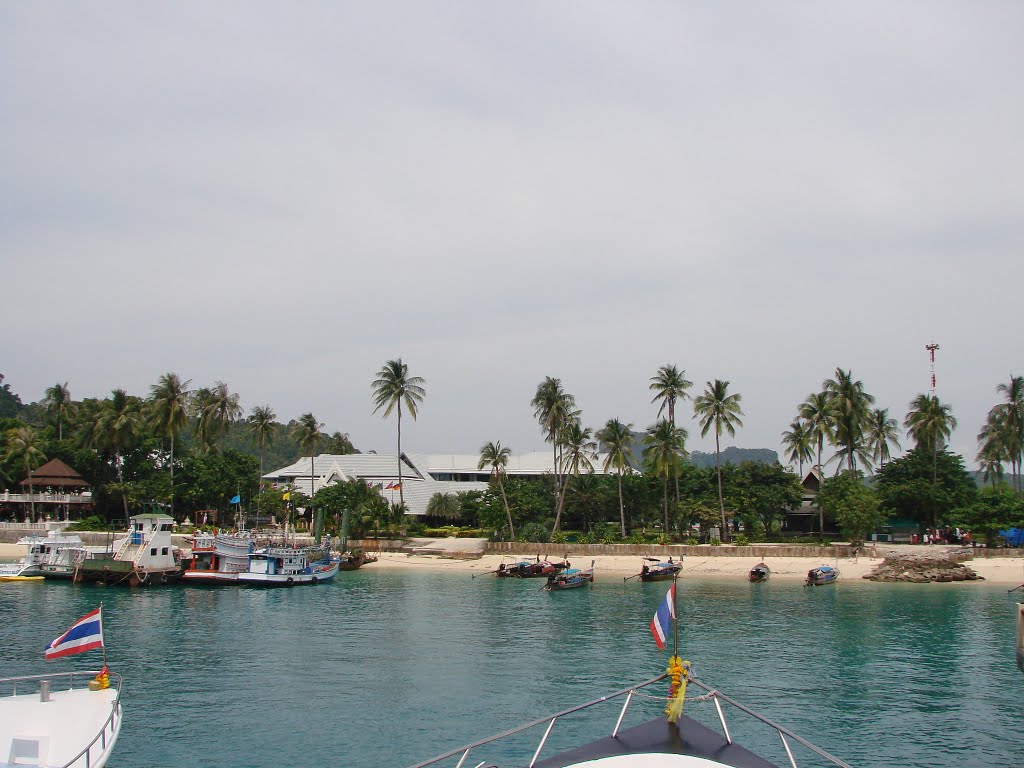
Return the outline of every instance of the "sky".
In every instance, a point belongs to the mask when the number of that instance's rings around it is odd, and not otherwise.
[[[404,450],[472,454],[490,440],[520,451],[547,450],[529,402],[545,376],[559,377],[595,430],[614,417],[644,430],[657,419],[649,381],[666,362],[684,368],[696,395],[714,378],[742,396],[743,425],[725,445],[776,449],[799,404],[841,366],[901,422],[912,398],[931,389],[927,343],[936,342],[937,393],[959,420],[950,445],[974,466],[976,438],[1000,382],[1024,373],[1020,298],[1024,277],[1024,5],[1012,2],[601,2],[490,2],[478,0],[339,2],[51,2],[0,3],[0,372],[24,402],[37,401],[53,383],[68,382],[73,398],[105,397],[117,386],[144,397],[163,372],[175,372],[195,388],[225,381],[246,409],[269,404],[283,423],[310,411],[331,431],[347,432],[359,450],[394,451],[395,422],[373,412],[370,384],[385,361],[400,357],[427,385],[418,420],[403,420]],[[689,450],[714,451],[684,403],[676,419],[690,431]]]

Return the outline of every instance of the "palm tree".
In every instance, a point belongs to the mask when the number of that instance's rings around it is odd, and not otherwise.
[[[606,456],[603,466],[606,472],[612,468],[616,469],[618,477],[618,491],[620,510],[621,535],[624,539],[627,535],[624,508],[622,481],[622,475],[636,461],[632,451],[632,424],[625,424],[616,418],[608,420],[603,429],[599,430],[595,436],[606,452]]]
[[[260,465],[260,482],[262,482],[264,463],[264,448],[268,445],[272,446],[277,427],[276,419],[277,415],[269,405],[253,407],[247,420],[249,437],[252,444],[258,447]]]
[[[554,486],[556,500],[560,493],[561,484],[559,468],[561,464],[558,454],[558,438],[560,433],[568,424],[579,416],[574,396],[564,391],[560,378],[547,377],[538,386],[530,405],[534,408],[534,415],[545,435],[545,442],[551,443],[553,452]]]
[[[841,461],[845,457],[848,471],[852,474],[856,469],[856,461],[860,460],[864,465],[869,463],[865,434],[870,412],[870,407],[874,402],[874,397],[866,393],[861,381],[853,379],[852,372],[837,368],[833,379],[826,380],[823,384],[823,390],[828,394],[832,417],[833,439],[840,449],[835,456]]]
[[[1024,455],[1024,376],[1011,376],[1009,383],[997,385],[996,391],[1005,397],[1005,402],[996,407],[1002,409],[1002,419],[1004,423],[1004,436],[1006,451],[1009,457],[1014,487],[1019,493],[1021,489],[1021,466]]]
[[[887,409],[875,409],[870,412],[867,425],[867,437],[873,459],[876,465],[880,467],[891,459],[889,444],[893,443],[898,451],[901,447],[899,441],[899,428],[896,419],[890,417]]]
[[[456,494],[436,492],[429,500],[426,510],[426,514],[430,516],[445,520],[457,520],[461,515],[461,502]]]
[[[994,489],[997,481],[1002,481],[1004,476],[1003,461],[1010,461],[1001,432],[1001,424],[993,418],[991,411],[988,419],[978,436],[979,448],[977,459],[985,481],[989,481]]]
[[[957,421],[952,414],[950,405],[941,403],[936,395],[919,394],[911,403],[904,424],[910,437],[915,440],[917,447],[932,451],[934,456],[933,483],[937,478],[937,455],[945,447],[946,442],[957,425]]]
[[[788,462],[798,462],[801,481],[804,479],[803,466],[804,461],[809,461],[814,457],[812,440],[813,434],[807,422],[797,418],[790,425],[789,430],[782,433],[783,445],[788,451],[786,455]]]
[[[374,413],[384,409],[383,417],[387,418],[397,406],[398,468],[400,504],[405,507],[402,477],[401,422],[403,401],[410,416],[415,420],[417,416],[418,407],[425,397],[424,379],[417,376],[409,376],[407,365],[399,358],[385,363],[372,384],[373,397],[375,405]]]
[[[173,518],[174,511],[174,449],[175,437],[183,431],[188,424],[189,380],[182,382],[176,373],[165,373],[159,378],[157,384],[150,387],[149,418],[152,427],[160,437],[170,438],[170,513]]]
[[[29,481],[30,511],[33,522],[36,522],[33,493],[32,474],[33,469],[47,460],[40,447],[41,441],[37,432],[29,427],[15,427],[7,431],[7,460],[20,460]]]
[[[299,444],[302,449],[309,452],[311,465],[310,508],[310,522],[314,522],[313,497],[316,491],[315,486],[315,474],[314,461],[317,448],[324,436],[322,432],[323,424],[319,423],[315,416],[311,412],[302,415],[292,429],[292,436]]]
[[[727,543],[730,539],[725,514],[720,459],[720,437],[723,430],[734,436],[736,426],[743,426],[740,417],[743,413],[739,404],[742,395],[728,393],[729,381],[717,380],[707,382],[705,392],[694,401],[695,414],[699,418],[702,430],[701,435],[706,436],[710,429],[714,428],[716,440],[716,468],[718,484],[718,492],[723,539]]]
[[[557,504],[553,532],[557,532],[560,528],[560,520],[568,487],[568,477],[580,475],[581,469],[589,473],[593,471],[592,459],[596,458],[596,444],[592,438],[592,430],[588,428],[583,428],[578,419],[574,419],[559,432],[558,442],[561,453],[563,474],[565,478]]]
[[[825,439],[832,440],[832,408],[830,403],[829,396],[826,392],[811,393],[799,408],[799,415],[807,424],[810,434],[810,438],[817,446],[817,461],[816,466],[820,475],[822,471],[822,452]]]
[[[136,399],[129,396],[124,389],[119,388],[112,391],[111,398],[106,402],[97,422],[97,438],[95,442],[101,450],[108,450],[113,453],[118,482],[122,487],[122,498],[125,518],[128,519],[128,509],[127,494],[124,489],[123,455],[135,445],[139,435],[141,417],[139,405]]]
[[[502,447],[500,442],[488,442],[481,448],[478,469],[483,469],[491,466],[491,477],[497,481],[501,494],[508,521],[510,533],[510,538],[514,539],[515,535],[513,523],[503,484],[502,477],[510,456],[510,448]]]
[[[667,364],[662,366],[650,381],[649,389],[656,393],[651,403],[661,401],[657,415],[661,417],[663,412],[667,411],[669,421],[672,426],[676,427],[675,414],[675,407],[677,400],[684,400],[690,397],[687,391],[692,387],[692,382],[685,378],[685,370],[680,370],[675,365]],[[679,502],[679,483],[678,472],[675,476],[675,500]]]
[[[644,448],[642,456],[646,466],[653,476],[662,478],[663,492],[664,533],[668,536],[670,528],[668,498],[668,478],[677,476],[677,467],[685,456],[686,430],[675,427],[666,419],[661,419],[654,425],[648,428],[643,438]]]
[[[67,382],[62,383],[58,383],[46,389],[43,404],[48,411],[54,411],[57,419],[58,433],[58,442],[62,442],[62,425],[64,417],[68,414],[72,407],[71,397]]]

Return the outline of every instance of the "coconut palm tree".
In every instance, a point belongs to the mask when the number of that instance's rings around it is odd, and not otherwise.
[[[656,477],[662,478],[663,496],[664,532],[667,537],[670,531],[668,482],[669,478],[677,476],[677,469],[682,460],[686,456],[685,443],[687,435],[686,430],[675,427],[666,419],[662,419],[648,428],[643,438],[644,447],[642,457],[647,470]]]
[[[277,430],[277,415],[269,405],[253,407],[247,420],[250,443],[258,448],[260,465],[260,482],[262,482],[264,463],[264,450],[267,445],[273,446],[273,440]]]
[[[315,486],[315,472],[314,461],[317,448],[325,437],[322,431],[324,425],[319,422],[311,412],[302,415],[293,427],[291,435],[298,443],[304,452],[308,452],[310,456],[311,471],[310,500],[310,522],[314,522],[313,497],[316,491]]]
[[[183,431],[188,424],[189,385],[191,380],[182,381],[175,373],[165,373],[158,380],[157,384],[151,386],[148,407],[149,420],[152,427],[160,437],[168,438],[170,442],[170,513],[173,518],[174,511],[174,451],[175,437]]]
[[[728,394],[729,381],[717,380],[708,381],[704,393],[694,401],[695,414],[700,421],[702,438],[714,427],[716,441],[716,469],[718,484],[718,491],[723,540],[728,542],[730,538],[725,517],[720,458],[720,436],[724,429],[731,436],[735,436],[735,428],[743,425],[740,417],[743,413],[740,406],[741,394]]]
[[[558,453],[559,447],[558,438],[561,431],[571,422],[579,417],[580,412],[576,407],[574,396],[564,391],[561,380],[553,377],[547,377],[538,386],[530,405],[534,408],[534,414],[545,436],[545,441],[552,444],[554,475],[554,487],[556,500],[560,493],[561,485],[559,468],[561,464]]]
[[[581,426],[579,419],[575,418],[559,432],[558,441],[561,453],[562,465],[561,469],[565,477],[557,503],[553,532],[557,532],[560,528],[560,520],[569,483],[569,477],[578,476],[582,470],[589,473],[593,471],[593,465],[592,460],[596,458],[596,444],[593,440],[592,430]]]
[[[856,463],[859,459],[864,464],[870,464],[865,433],[870,413],[870,407],[874,402],[874,397],[865,392],[862,381],[853,379],[852,371],[847,371],[837,368],[833,379],[826,380],[823,384],[823,390],[828,394],[832,418],[832,436],[839,450],[835,456],[841,462],[845,459],[848,471],[852,474],[856,469]]]
[[[937,480],[937,455],[945,446],[958,422],[952,414],[950,405],[941,403],[936,395],[919,394],[911,403],[904,424],[910,437],[915,440],[917,447],[933,452],[934,460],[933,481]]]
[[[889,444],[893,444],[897,450],[901,449],[899,441],[899,428],[896,419],[890,417],[887,409],[874,409],[869,414],[867,426],[867,438],[874,462],[879,468],[891,459]]]
[[[461,503],[457,495],[449,493],[445,493],[437,492],[430,497],[425,513],[429,516],[445,520],[457,520],[461,515]]]
[[[782,433],[783,445],[788,451],[786,455],[788,462],[798,462],[801,482],[804,478],[803,465],[804,461],[810,461],[814,457],[812,441],[813,437],[812,432],[807,423],[799,418],[790,423],[789,430]]]
[[[140,405],[136,398],[129,396],[124,389],[119,388],[112,391],[110,399],[106,401],[97,421],[95,430],[96,438],[94,443],[101,450],[112,451],[119,484],[122,486],[122,497],[125,519],[129,517],[127,495],[124,491],[123,455],[134,446],[138,439],[142,421]]]
[[[57,420],[58,432],[58,442],[62,442],[62,426],[64,418],[72,409],[72,401],[67,381],[63,383],[58,383],[46,389],[43,404],[48,411],[54,411]]]
[[[377,378],[372,384],[373,397],[375,405],[374,413],[384,409],[383,417],[387,418],[397,407],[398,465],[400,503],[405,506],[402,475],[401,424],[403,402],[411,418],[416,419],[419,405],[425,398],[425,380],[421,377],[409,375],[407,365],[399,358],[395,360],[387,361],[378,373]]]
[[[32,470],[40,465],[48,459],[41,449],[41,440],[37,432],[29,427],[16,427],[7,431],[7,461],[16,460],[20,462],[27,476],[29,482],[30,512],[33,522],[37,522],[34,506],[32,475]]]
[[[1006,452],[1010,460],[1014,487],[1019,493],[1021,489],[1021,466],[1024,455],[1024,376],[1011,376],[1009,383],[997,385],[996,391],[1005,397],[1005,402],[998,406],[1002,411],[1001,419],[1004,425],[1004,438]]]
[[[816,393],[811,393],[799,407],[799,415],[806,423],[810,433],[811,441],[817,445],[817,461],[816,466],[820,475],[822,471],[822,455],[824,440],[832,440],[832,411],[829,396],[825,391]]]
[[[1002,426],[991,411],[986,422],[978,436],[979,448],[977,459],[985,481],[989,481],[994,489],[997,481],[1002,482],[1004,475],[1003,462],[1010,461],[1001,432]]]
[[[501,446],[500,442],[488,442],[481,448],[478,469],[491,468],[491,478],[496,480],[500,490],[509,526],[510,538],[516,538],[511,514],[503,484],[502,478],[510,456],[510,448]]]
[[[685,379],[685,370],[681,370],[671,363],[662,366],[651,380],[649,389],[656,393],[651,403],[661,401],[657,415],[659,417],[667,410],[668,419],[672,426],[676,427],[675,412],[675,407],[677,400],[683,400],[691,398],[687,392],[692,386],[692,381]],[[679,502],[679,482],[678,473],[674,476],[675,486],[675,501]]]
[[[622,476],[626,470],[631,468],[635,460],[632,450],[633,437],[631,432],[633,425],[622,423],[617,417],[609,420],[604,427],[596,433],[596,437],[606,452],[606,456],[603,466],[606,472],[614,467],[617,474],[620,515],[621,534],[624,539],[627,534],[624,510],[622,483]]]

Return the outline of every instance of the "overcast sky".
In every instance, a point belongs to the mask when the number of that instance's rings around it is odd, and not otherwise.
[[[973,468],[978,430],[1000,383],[1024,372],[1021,291],[1024,280],[1024,5],[1014,2],[481,2],[7,2],[0,5],[0,372],[25,402],[39,400],[47,386],[67,380],[74,398],[105,397],[117,386],[141,396],[168,370],[200,387],[224,380],[247,407],[269,403],[283,422],[309,411],[364,450],[394,450],[395,424],[371,412],[370,383],[385,360],[401,357],[427,384],[419,421],[403,423],[403,447],[411,451],[472,452],[494,439],[519,452],[545,448],[529,402],[544,376],[558,376],[595,429],[614,416],[644,429],[656,420],[648,381],[665,362],[684,367],[696,393],[717,377],[743,396],[744,427],[722,445],[776,448],[799,403],[842,366],[902,422],[910,400],[930,387],[926,343],[937,341],[937,392],[960,420],[952,443]],[[690,450],[714,450],[684,407]]]

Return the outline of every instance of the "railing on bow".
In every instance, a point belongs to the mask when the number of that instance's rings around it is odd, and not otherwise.
[[[639,691],[666,678],[664,674],[647,681],[557,713],[455,749],[410,767],[415,768],[424,768],[456,757],[460,758],[454,768],[462,768],[472,750],[510,737],[546,724],[543,735],[528,764],[528,768],[535,766],[555,726],[561,718],[610,701],[626,697],[611,733],[612,739],[617,736],[631,704]],[[691,677],[687,681],[705,691],[704,695],[696,697],[687,697],[687,704],[705,701],[713,701],[721,724],[724,738],[729,744],[733,743],[721,703],[730,705],[774,730],[781,740],[791,768],[799,768],[789,742],[796,742],[838,768],[853,768],[848,764],[765,717]]]

